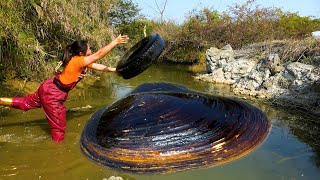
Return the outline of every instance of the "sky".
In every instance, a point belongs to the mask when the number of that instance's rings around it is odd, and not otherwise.
[[[245,3],[248,0],[167,0],[166,8],[163,14],[164,20],[170,20],[174,21],[178,23],[182,23],[185,19],[186,15],[194,9],[200,10],[205,7],[212,8],[221,12],[227,10],[229,6],[231,6],[236,3],[241,4]],[[256,0],[255,5],[259,5],[262,7],[276,7],[280,8],[286,12],[290,12],[297,13],[301,16],[309,16],[317,18],[320,18],[320,0]],[[148,18],[154,20],[160,20],[160,14],[155,1],[162,10],[163,9],[165,0],[132,0],[138,5],[141,10],[140,12]]]

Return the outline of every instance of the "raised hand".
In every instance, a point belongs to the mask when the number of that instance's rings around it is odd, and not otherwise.
[[[128,42],[129,38],[127,35],[121,35],[121,34],[114,40],[116,43],[117,44],[123,44]]]

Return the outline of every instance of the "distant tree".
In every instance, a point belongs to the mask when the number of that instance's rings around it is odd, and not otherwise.
[[[163,15],[166,8],[167,2],[167,0],[164,1],[166,2],[164,2],[162,7],[158,4],[157,0],[155,0],[156,5],[157,7],[157,11],[160,15],[160,23],[163,23]]]
[[[111,10],[110,8],[109,16],[111,21],[111,25],[116,28],[117,28],[120,26],[124,26],[130,24],[134,19],[138,17],[140,9],[139,9],[137,4],[133,3],[132,0],[112,0],[112,4],[113,3]]]

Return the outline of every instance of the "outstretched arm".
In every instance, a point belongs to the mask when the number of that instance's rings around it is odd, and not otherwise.
[[[109,51],[110,53],[111,49],[113,49],[116,45],[126,43],[128,42],[129,38],[127,35],[120,35],[110,43],[107,45],[103,47],[93,54],[85,57],[84,60],[85,66],[86,66],[95,62],[106,55]]]
[[[109,67],[102,64],[94,63],[93,62],[91,69],[99,70],[100,71],[111,72],[115,72],[116,70],[117,69],[113,67]]]

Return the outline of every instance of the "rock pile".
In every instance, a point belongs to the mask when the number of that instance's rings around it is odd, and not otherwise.
[[[306,107],[306,102],[311,107],[316,107],[316,111],[320,109],[320,57],[313,58],[312,65],[298,62],[289,62],[282,65],[278,54],[266,54],[265,56],[257,55],[255,51],[251,49],[239,50],[233,50],[231,46],[227,45],[221,49],[218,49],[213,47],[207,50],[206,55],[206,73],[196,76],[196,79],[216,83],[230,84],[234,93],[238,95],[240,94],[249,95],[258,98],[266,98],[279,105],[280,104],[286,106],[293,103],[296,106],[302,106]]]

